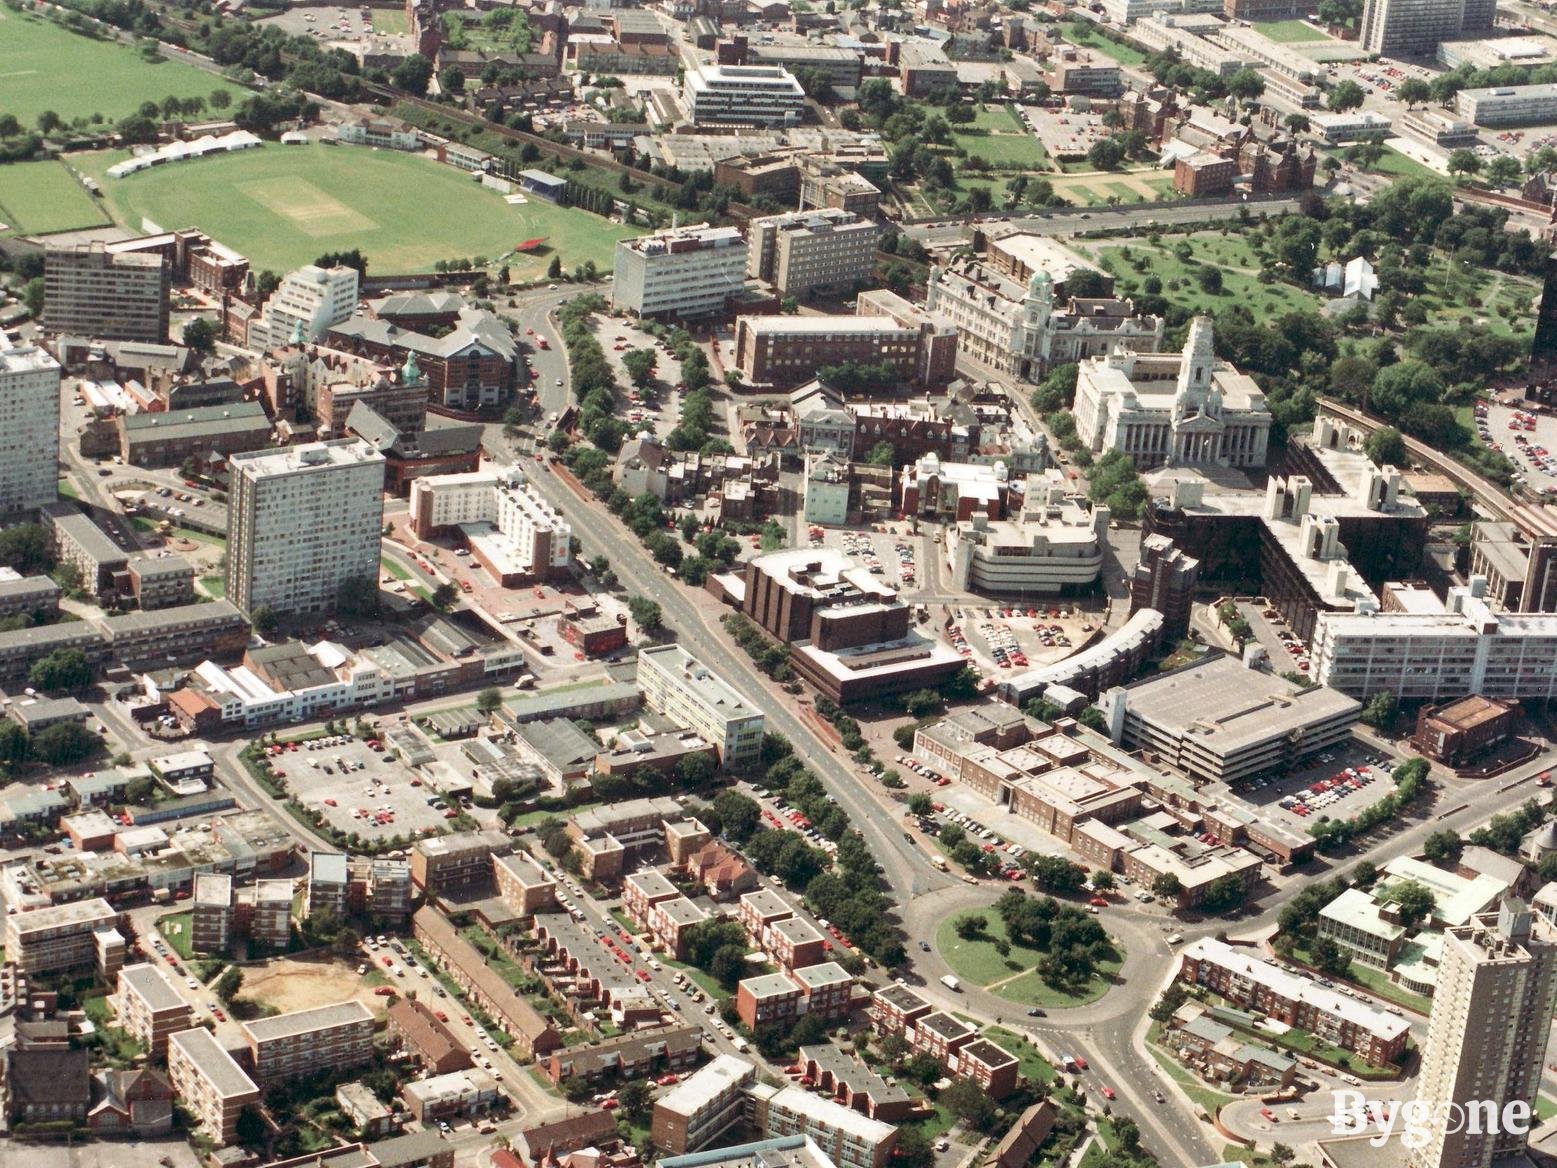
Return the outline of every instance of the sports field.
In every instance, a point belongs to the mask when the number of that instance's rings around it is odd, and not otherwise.
[[[106,178],[106,168],[126,156],[122,150],[72,156],[78,168],[99,180],[119,222],[137,229],[145,218],[167,230],[193,225],[249,257],[255,269],[289,270],[310,262],[324,252],[361,248],[375,273],[430,272],[438,261],[469,257],[504,258],[515,281],[541,276],[556,254],[568,270],[590,259],[609,271],[616,240],[640,233],[583,211],[559,207],[533,197],[521,205],[509,205],[501,195],[476,183],[469,174],[418,155],[347,146],[284,146],[269,144],[259,149],[152,169],[120,179]],[[507,255],[521,242],[536,238],[547,242],[525,255]]]
[[[247,92],[201,70],[173,60],[148,61],[128,45],[78,35],[46,21],[0,7],[0,110],[14,115],[29,127],[44,110],[52,110],[66,121],[98,114],[112,122],[133,112],[145,101],[161,102],[166,96],[209,98],[212,92],[222,88],[238,102]]]
[[[969,155],[980,157],[997,169],[1042,169],[1048,166],[1048,156],[1035,136],[1006,107],[981,107],[972,128],[959,127],[952,132],[953,141]]]
[[[1328,39],[1324,33],[1299,18],[1280,21],[1255,23],[1254,28],[1267,39],[1279,44],[1323,42]]]
[[[62,164],[56,161],[38,161],[0,165],[0,235],[44,234],[102,225],[110,221],[107,210],[90,196]]]

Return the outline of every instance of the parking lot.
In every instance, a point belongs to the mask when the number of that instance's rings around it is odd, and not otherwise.
[[[1076,652],[1097,627],[1089,615],[1076,613],[1067,602],[1019,606],[1012,604],[953,608],[951,624],[945,630],[946,638],[954,649],[989,672],[1037,667],[1062,660]]]
[[[624,320],[598,314],[591,318],[591,327],[622,389],[623,399],[619,402],[621,418],[633,425],[635,433],[649,429],[662,440],[679,422],[681,394],[677,387],[680,375],[680,364],[661,342]],[[657,359],[653,379],[641,391],[635,387],[623,363],[624,356],[629,350],[652,348]]]
[[[889,531],[885,525],[870,529],[843,529],[812,526],[808,530],[809,546],[813,548],[833,548],[843,552],[891,587],[911,590],[919,585],[919,569],[915,545],[920,542],[917,538]]]
[[[376,32],[372,15],[368,10],[345,7],[295,7],[273,16],[265,17],[255,23],[262,25],[276,25],[292,35],[312,36],[320,40],[346,40]]]
[[[292,743],[268,759],[274,770],[279,771],[296,800],[323,815],[331,826],[342,832],[356,833],[367,840],[380,840],[432,830],[443,831],[457,810],[431,804],[443,801],[425,786],[423,777],[382,751],[375,751],[367,742],[344,735]]]
[[[1477,402],[1474,409],[1478,434],[1485,443],[1513,461],[1518,469],[1516,480],[1535,493],[1557,492],[1557,418],[1548,414],[1531,412],[1510,403],[1519,399],[1515,398]]]
[[[1105,124],[1101,115],[1081,112],[1068,109],[1051,110],[1036,106],[1022,106],[1022,115],[1044,149],[1051,156],[1061,158],[1078,158],[1086,155],[1092,145],[1113,133]]]
[[[1240,802],[1258,816],[1305,836],[1314,823],[1326,818],[1350,819],[1395,789],[1391,774],[1397,761],[1366,744],[1355,742],[1314,757],[1308,764],[1284,778],[1266,777],[1238,784],[1234,792],[1219,784],[1213,784],[1206,790],[1235,803]]]

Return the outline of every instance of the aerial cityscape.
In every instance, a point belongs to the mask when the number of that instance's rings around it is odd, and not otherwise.
[[[1502,1168],[1557,1161],[1557,97],[1557,10],[1538,0],[230,0],[2,0],[0,56],[0,1166],[23,1168]]]

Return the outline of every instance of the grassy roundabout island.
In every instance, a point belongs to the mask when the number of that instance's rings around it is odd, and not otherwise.
[[[1075,906],[1010,890],[994,906],[949,917],[938,928],[934,945],[960,980],[1020,1005],[1061,1008],[1084,1005],[1100,998],[1109,988],[1124,958],[1095,919]]]

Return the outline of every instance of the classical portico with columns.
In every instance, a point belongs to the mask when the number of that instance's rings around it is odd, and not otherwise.
[[[1223,466],[1257,470],[1265,465],[1272,417],[1263,393],[1252,379],[1214,355],[1212,319],[1199,316],[1192,321],[1181,353],[1138,353],[1119,350],[1084,361],[1079,367],[1074,410],[1078,435],[1095,456],[1115,449],[1130,455],[1141,470],[1167,466]]]

